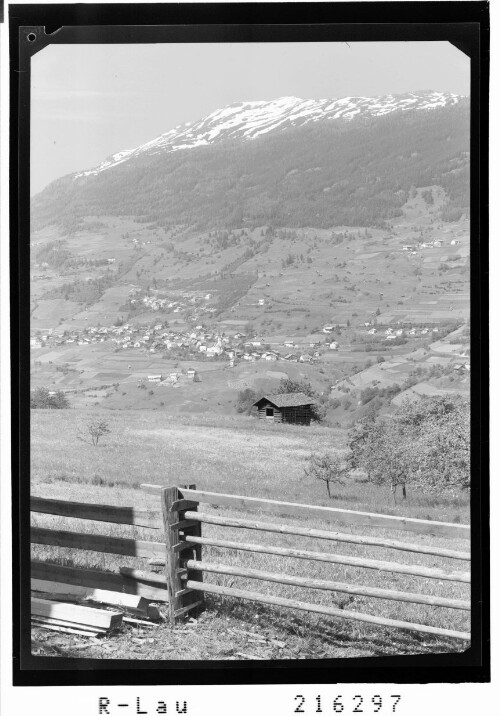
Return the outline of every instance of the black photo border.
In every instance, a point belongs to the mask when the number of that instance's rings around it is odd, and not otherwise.
[[[13,588],[13,686],[205,684],[380,683],[441,683],[488,682],[490,677],[489,529],[488,262],[488,145],[489,11],[487,2],[427,2],[143,4],[9,5],[10,62],[10,215],[12,458]],[[29,297],[30,59],[49,44],[64,43],[234,42],[389,41],[448,40],[471,58],[471,315],[472,476],[471,509],[472,638],[470,648],[461,653],[342,659],[256,662],[109,660],[34,657],[30,650],[30,531]]]

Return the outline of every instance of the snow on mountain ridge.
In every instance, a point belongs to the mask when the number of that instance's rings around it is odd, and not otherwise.
[[[421,91],[398,95],[391,94],[375,97],[347,97],[336,99],[305,100],[295,97],[281,97],[271,101],[248,101],[235,103],[215,111],[196,122],[187,122],[172,129],[137,148],[121,151],[109,157],[95,168],[77,173],[73,176],[73,180],[97,174],[126,162],[133,157],[209,145],[228,139],[250,140],[284,126],[302,126],[312,121],[325,120],[340,120],[349,121],[357,117],[371,117],[382,116],[392,112],[409,110],[424,111],[456,104],[462,97],[456,94],[431,91]]]

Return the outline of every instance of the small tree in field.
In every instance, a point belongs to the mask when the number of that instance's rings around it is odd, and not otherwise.
[[[93,419],[87,423],[87,430],[91,438],[93,446],[97,446],[100,438],[105,435],[111,432],[108,421],[101,419]]]
[[[338,484],[344,484],[344,479],[348,471],[348,465],[344,454],[337,452],[327,452],[321,455],[315,454],[311,454],[309,458],[309,464],[304,470],[306,477],[310,476],[314,478],[325,482],[329,498],[332,497],[330,486],[331,483]]]

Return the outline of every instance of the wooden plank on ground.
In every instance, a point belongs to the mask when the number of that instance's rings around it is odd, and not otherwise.
[[[111,591],[100,589],[95,589],[86,597],[93,602],[107,604],[132,610],[146,614],[148,609],[149,604],[148,600],[141,596],[122,593],[114,593]]]
[[[30,508],[32,512],[42,513],[89,520],[101,521],[161,529],[162,525],[161,512],[157,510],[152,510],[134,507],[124,507],[101,504],[84,503],[37,497],[30,497]]]
[[[291,608],[314,613],[323,614],[349,620],[356,620],[390,628],[396,628],[470,641],[470,633],[455,631],[424,625],[417,624],[354,612],[341,609],[308,603],[292,599],[288,599],[216,585],[205,582],[201,584],[193,580],[188,580],[186,586],[194,590],[198,590],[215,594],[250,600],[262,603]]]
[[[463,539],[470,539],[470,526],[389,515],[375,513],[361,512],[337,508],[316,506],[249,497],[215,493],[202,490],[181,489],[180,491],[184,499],[216,505],[225,505],[239,509],[256,510],[276,514],[288,515],[298,517],[315,517],[328,522],[343,524],[351,524],[395,530],[411,531],[416,533]],[[148,492],[159,494],[162,488],[154,485],[144,484],[140,486]]]
[[[39,616],[75,622],[82,625],[88,625],[92,626],[103,627],[107,629],[119,626],[122,622],[123,613],[119,611],[101,609],[62,602],[55,602],[31,597],[31,612],[32,616]]]
[[[65,585],[64,583],[35,579],[31,579],[31,589],[35,591],[51,594],[74,596],[84,600],[112,605],[134,610],[146,614],[149,604],[148,600],[141,596],[116,592],[97,588],[84,587],[79,585]]]
[[[153,583],[128,576],[100,570],[73,567],[36,560],[31,561],[31,578],[47,580],[86,587],[98,588],[142,596],[146,599],[156,601],[166,601],[168,597],[164,577],[160,581]],[[144,575],[149,574],[144,571]]]
[[[48,622],[44,622],[36,620],[32,620],[32,625],[37,628],[46,629],[53,631],[57,631],[62,633],[80,636],[91,637],[96,637],[107,633],[106,630],[99,631],[91,630],[85,630],[77,627],[63,626]]]
[[[77,549],[148,558],[158,558],[163,557],[165,548],[162,543],[138,540],[85,533],[59,530],[37,527],[31,527],[31,541],[35,543]]]
[[[110,630],[104,627],[97,627],[89,625],[81,624],[78,622],[47,617],[32,615],[31,620],[36,623],[43,623],[80,629],[87,632],[98,634],[108,633]]]

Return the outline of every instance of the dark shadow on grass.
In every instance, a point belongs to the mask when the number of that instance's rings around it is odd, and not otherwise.
[[[343,650],[359,648],[365,651],[369,650],[371,656],[386,656],[398,654],[405,655],[458,652],[463,650],[464,646],[455,640],[432,635],[395,629],[371,627],[369,634],[356,634],[355,629],[357,622],[343,621],[333,618],[322,621],[321,626],[311,623],[306,615],[302,618],[291,613],[285,616],[279,613],[279,608],[252,603],[252,616],[259,619],[260,630],[272,629],[289,638],[297,638],[303,640],[313,639],[323,644]],[[207,607],[215,609],[220,617],[227,614],[234,618],[239,619],[247,626],[252,623],[249,618],[249,604],[236,604],[227,600],[214,599],[212,595],[207,595]]]

